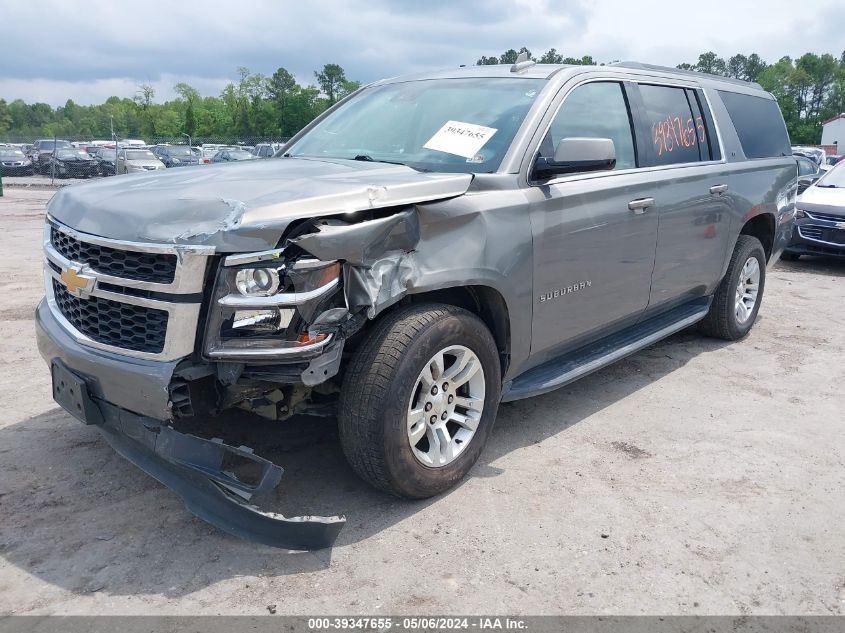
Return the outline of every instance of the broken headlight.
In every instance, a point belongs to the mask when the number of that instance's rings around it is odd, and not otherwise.
[[[261,358],[272,359],[289,356],[306,356],[319,351],[332,340],[329,334],[312,335],[307,331],[318,310],[328,306],[340,285],[341,267],[337,261],[327,262],[305,257],[295,261],[280,261],[280,251],[271,253],[227,257],[219,269],[210,308],[204,348],[206,356],[213,358]]]

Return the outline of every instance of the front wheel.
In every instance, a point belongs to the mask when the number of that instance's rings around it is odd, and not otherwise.
[[[453,306],[434,304],[425,304],[402,308],[384,317],[368,335],[356,352],[344,379],[339,406],[339,428],[342,447],[350,464],[359,475],[377,488],[407,498],[426,498],[447,490],[463,478],[480,456],[494,423],[501,390],[500,362],[494,340],[484,323],[470,312]]]
[[[737,340],[743,337],[749,332],[755,321],[761,304],[765,284],[766,268],[765,252],[758,238],[747,235],[740,235],[735,246],[727,271],[714,296],[708,314],[700,324],[701,329],[706,335],[727,340]]]

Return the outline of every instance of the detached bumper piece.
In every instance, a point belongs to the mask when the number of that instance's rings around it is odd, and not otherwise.
[[[180,496],[188,510],[200,518],[237,537],[275,547],[296,550],[315,550],[332,546],[345,522],[344,517],[285,517],[279,514],[260,510],[248,502],[253,496],[273,490],[279,482],[284,470],[270,461],[255,455],[250,448],[228,446],[220,440],[209,440],[178,432],[154,419],[135,414],[106,402],[91,398],[83,381],[56,361],[52,367],[54,396],[59,404],[84,423],[96,425],[109,443],[117,452]],[[236,477],[233,468],[242,474]]]

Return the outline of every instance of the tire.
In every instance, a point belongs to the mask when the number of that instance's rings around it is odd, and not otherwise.
[[[341,445],[348,461],[358,475],[375,487],[400,497],[418,499],[434,496],[452,487],[464,477],[478,459],[493,427],[501,391],[501,368],[495,341],[484,323],[472,313],[457,307],[438,304],[422,304],[404,307],[384,316],[358,347],[345,375],[341,391],[338,420]],[[473,378],[456,389],[454,383],[442,388],[457,365],[449,365],[450,353],[459,354],[452,362],[469,359],[465,369],[458,370],[455,385],[473,369]],[[470,438],[458,439],[470,432],[451,419],[455,413],[477,425]],[[458,408],[461,401],[483,403],[480,412]],[[437,384],[430,390],[425,387],[424,371],[427,365]],[[437,439],[437,446],[452,446],[445,458],[427,438]],[[431,370],[434,357],[442,358],[443,373]],[[442,464],[426,464],[430,454],[443,460]],[[421,432],[417,445],[412,446],[412,429]],[[440,438],[453,438],[442,444]],[[420,423],[417,415],[424,410]]]
[[[766,273],[766,259],[764,250],[758,238],[747,235],[740,235],[737,241],[729,263],[727,271],[714,296],[708,314],[700,324],[700,328],[705,335],[730,341],[739,340],[748,334],[756,319],[763,298]],[[753,268],[752,259],[756,261],[758,272],[758,280],[756,284],[748,284],[743,287],[747,292],[751,292],[752,287],[757,286],[753,307],[748,308],[748,301],[743,301],[745,308],[740,307],[737,300],[741,278],[745,276],[749,270],[746,266]]]
[[[802,254],[789,251],[783,251],[779,258],[785,261],[794,262],[799,260]]]

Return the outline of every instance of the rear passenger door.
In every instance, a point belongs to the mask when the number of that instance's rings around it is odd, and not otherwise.
[[[720,277],[728,246],[731,225],[728,171],[721,159],[721,151],[708,104],[702,91],[693,86],[642,82],[638,84],[637,104],[641,113],[639,119],[640,133],[651,139],[643,161],[649,166],[655,189],[656,204],[652,210],[658,217],[657,243],[649,306],[649,311],[660,311],[712,292]]]

